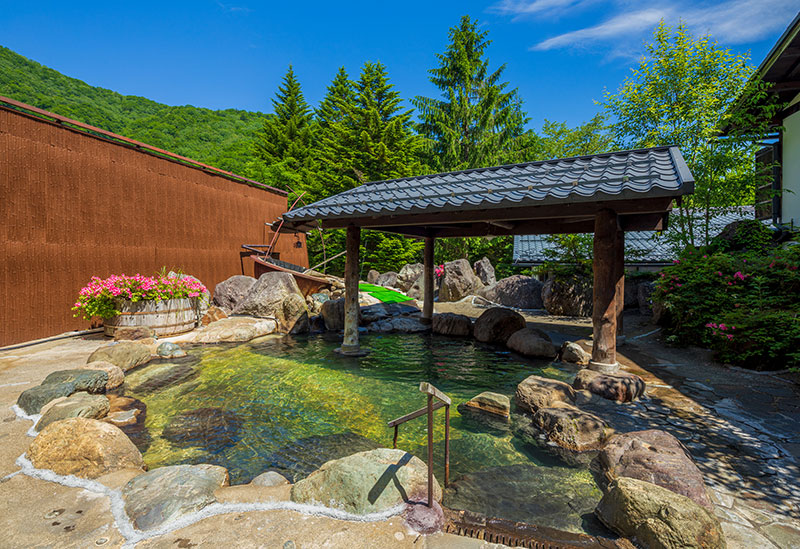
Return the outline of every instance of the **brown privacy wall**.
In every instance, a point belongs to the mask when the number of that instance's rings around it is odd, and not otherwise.
[[[79,291],[94,274],[104,278],[112,274],[153,274],[163,266],[197,276],[212,291],[217,283],[235,274],[253,274],[252,260],[240,253],[242,244],[267,244],[273,233],[265,226],[286,210],[286,195],[254,187],[239,182],[17,112],[0,108],[0,325],[0,346],[91,327],[89,323],[73,316],[71,309]],[[281,234],[276,247],[281,259],[308,267],[304,236]]]

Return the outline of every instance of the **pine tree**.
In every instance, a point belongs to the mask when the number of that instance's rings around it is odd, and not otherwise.
[[[344,67],[340,67],[332,82],[328,87],[326,96],[324,97],[315,113],[316,120],[322,131],[329,128],[332,123],[339,122],[343,119],[345,105],[351,105],[355,98],[354,84],[350,79]]]
[[[262,165],[261,169],[270,180],[264,182],[277,186],[297,191],[302,190],[309,186],[309,173],[310,163],[314,155],[313,149],[315,128],[311,111],[303,96],[300,85],[290,65],[273,102],[274,114],[264,119],[262,131],[258,133],[255,145],[255,152]]]
[[[527,120],[516,88],[506,91],[508,83],[500,81],[505,65],[490,73],[485,51],[491,43],[487,38],[488,32],[478,32],[478,22],[464,15],[458,25],[449,30],[450,42],[445,52],[437,55],[439,66],[429,71],[431,82],[442,91],[441,99],[417,96],[412,102],[420,111],[419,132],[429,140],[431,157],[430,163],[443,170],[454,170],[495,165],[513,157],[515,142],[523,132],[523,127]]]

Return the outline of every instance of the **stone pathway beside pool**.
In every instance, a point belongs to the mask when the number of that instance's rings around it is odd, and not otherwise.
[[[687,446],[700,467],[724,530],[729,549],[788,549],[800,546],[800,386],[776,376],[725,368],[714,363],[705,350],[669,348],[660,342],[658,333],[640,317],[626,318],[628,342],[620,348],[622,368],[646,379],[648,397],[631,405],[593,399],[582,407],[603,417],[613,427],[622,432],[652,428],[670,432]],[[125,531],[115,520],[111,497],[90,489],[66,486],[22,474],[16,461],[33,439],[26,434],[32,423],[17,417],[11,408],[22,391],[34,386],[51,372],[84,364],[88,355],[105,342],[101,338],[61,340],[0,353],[0,531],[4,532],[3,543],[10,547],[73,547],[77,546],[120,547],[126,545]],[[442,548],[503,547],[452,535],[419,536],[409,531],[400,517],[369,523],[344,521],[285,509],[247,510],[243,508],[182,524],[134,544],[138,547],[320,547],[413,547]],[[575,339],[587,336],[592,328],[585,322],[535,315],[525,315],[531,325]],[[483,309],[463,310],[454,311],[476,317]],[[449,309],[436,305],[440,313]]]

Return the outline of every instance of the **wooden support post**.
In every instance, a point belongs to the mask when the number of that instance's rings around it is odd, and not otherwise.
[[[616,359],[616,331],[617,307],[615,298],[617,289],[616,246],[618,227],[618,219],[615,211],[608,209],[603,209],[596,213],[593,252],[593,337],[592,358],[589,364],[590,369],[607,373],[612,373],[618,370],[619,366]]]
[[[399,425],[395,425],[394,428],[393,445],[393,449],[395,449],[397,448],[397,444],[398,434]]]
[[[616,234],[615,245],[615,276],[617,280],[615,295],[616,309],[616,332],[618,340],[624,340],[623,329],[624,325],[623,318],[625,295],[625,270],[624,266],[625,256],[624,257],[625,236],[624,231],[618,230]]]
[[[424,242],[425,242],[424,253],[424,265],[423,278],[424,286],[423,307],[422,314],[420,319],[422,323],[427,324],[432,322],[432,318],[434,306],[434,245],[435,241],[433,236],[426,236]]]
[[[428,465],[427,498],[427,503],[428,507],[432,507],[433,499],[433,426],[433,395],[428,394],[427,405],[427,425]]]
[[[344,337],[343,344],[337,351],[344,355],[361,355],[358,330],[359,326],[358,273],[360,238],[361,227],[347,226],[346,245],[345,286],[344,317]]]

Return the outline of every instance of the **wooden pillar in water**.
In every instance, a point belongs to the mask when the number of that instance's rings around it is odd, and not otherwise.
[[[431,236],[425,237],[423,281],[424,285],[423,306],[421,318],[421,322],[425,324],[431,323],[434,307],[434,247],[435,239]]]
[[[344,307],[344,338],[339,353],[347,355],[356,355],[360,354],[358,326],[359,322],[358,281],[358,273],[360,238],[361,228],[354,226],[348,226],[346,240],[345,290]]]
[[[624,254],[625,238],[624,231],[618,230],[616,234],[615,249],[615,276],[617,279],[615,299],[616,303],[616,333],[618,338],[624,335],[623,317],[625,294],[625,283]]]
[[[608,209],[602,209],[595,215],[593,253],[593,336],[592,357],[589,365],[589,369],[609,373],[617,371],[619,367],[616,356],[617,301],[616,297],[619,274],[616,265],[617,259],[616,248],[618,228],[618,219],[615,211]]]

